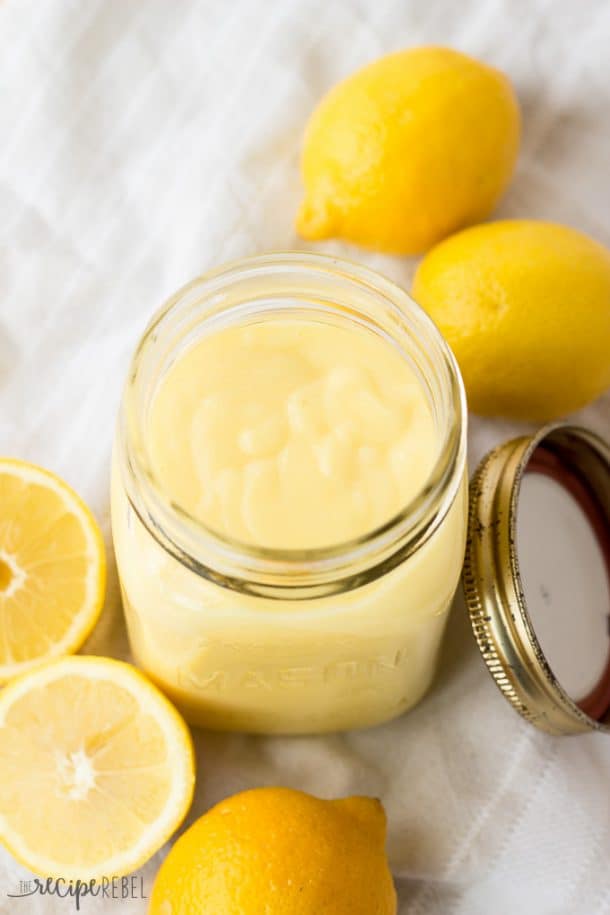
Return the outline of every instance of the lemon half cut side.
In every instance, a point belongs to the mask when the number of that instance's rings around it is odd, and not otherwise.
[[[167,841],[184,818],[192,800],[195,777],[192,740],[188,728],[175,708],[146,677],[126,662],[92,656],[77,656],[54,660],[12,681],[0,694],[0,838],[15,858],[35,873],[47,877],[86,881],[128,874],[142,865]]]
[[[46,660],[75,652],[80,648],[98,620],[104,601],[106,574],[104,542],[98,525],[89,509],[70,487],[55,475],[35,465],[9,458],[0,458],[0,684]]]

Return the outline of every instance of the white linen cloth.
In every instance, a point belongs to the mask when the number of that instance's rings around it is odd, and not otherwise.
[[[336,243],[307,246],[295,236],[292,221],[300,194],[298,159],[305,119],[325,90],[360,65],[391,50],[424,43],[452,45],[492,63],[512,76],[523,105],[525,134],[516,177],[497,215],[566,221],[610,245],[610,55],[610,7],[602,0],[425,0],[177,0],[4,0],[0,5],[0,452],[42,463],[66,478],[86,499],[100,519],[112,558],[108,498],[109,460],[114,418],[130,353],[153,310],[184,282],[229,258],[276,249],[313,247],[363,260],[408,286],[416,260],[376,256]],[[196,733],[199,767],[196,800],[188,822],[224,796],[252,786],[284,784],[329,797],[358,793],[378,795],[389,816],[389,852],[403,915],[514,915],[602,915],[610,910],[610,739],[599,735],[553,740],[523,722],[501,697],[483,665],[460,605],[450,620],[440,674],[430,695],[413,713],[378,729],[336,736],[283,739]],[[8,899],[28,875],[4,851],[0,855],[0,912],[21,915],[73,912],[72,902],[48,898]],[[129,656],[112,561],[107,607],[86,651]],[[515,425],[472,419],[470,441],[471,466],[494,443],[514,433]],[[145,913],[146,901],[82,902],[85,913]],[[610,433],[610,396],[578,417],[602,433]],[[142,870],[147,893],[161,860],[161,852]]]

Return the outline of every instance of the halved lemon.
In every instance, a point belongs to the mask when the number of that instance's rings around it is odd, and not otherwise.
[[[103,537],[89,509],[67,484],[46,470],[31,464],[7,458],[0,458],[0,682],[4,682],[46,660],[77,651],[86,639],[99,617],[104,601],[106,565]]]
[[[123,662],[91,656],[76,656],[55,660],[12,681],[0,694],[0,838],[16,858],[33,872],[47,877],[88,880],[128,874],[150,858],[176,830],[191,804],[194,785],[194,759],[192,741],[187,726],[172,704],[137,669]]]

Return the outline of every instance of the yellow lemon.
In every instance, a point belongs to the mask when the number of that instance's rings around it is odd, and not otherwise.
[[[517,156],[521,121],[517,101],[508,79],[498,71],[457,51],[440,47],[423,47],[391,54],[363,68],[330,91],[313,114],[306,131],[302,161],[305,197],[297,217],[297,230],[306,239],[321,239],[334,236],[385,252],[412,254],[421,252],[463,226],[482,220],[491,212],[509,182]]]
[[[129,873],[146,861],[169,838],[184,817],[192,799],[194,776],[192,743],[188,729],[169,701],[132,666],[118,661],[90,656],[78,656],[55,660],[12,681],[0,694],[0,838],[19,861],[36,873],[46,876],[84,880]]]
[[[471,409],[479,414],[537,421],[551,420],[584,406],[610,386],[610,252],[602,245],[572,228],[540,221],[510,220],[472,227],[441,243],[424,258],[415,275],[412,295],[432,317],[452,347],[462,372]]]
[[[0,683],[48,659],[73,652],[80,647],[97,621],[104,601],[106,565],[103,539],[94,517],[79,497],[60,479],[39,467],[9,458],[0,458]]]
[[[386,824],[383,808],[377,800],[363,797],[326,801],[287,788],[261,788],[238,794],[220,803],[200,819],[179,838],[161,867],[152,891],[149,915],[274,915],[396,915],[396,896],[384,849]]]

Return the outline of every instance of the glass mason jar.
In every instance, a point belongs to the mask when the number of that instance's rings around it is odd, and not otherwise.
[[[467,518],[466,411],[463,386],[454,358],[435,326],[403,290],[366,267],[314,254],[286,253],[245,259],[217,269],[181,289],[153,319],[134,354],[119,414],[113,461],[112,516],[114,542],[131,645],[136,661],[176,703],[191,723],[211,728],[264,733],[314,733],[374,725],[402,713],[420,700],[433,679],[441,638],[462,565]],[[314,318],[377,334],[401,353],[415,371],[430,405],[439,441],[438,457],[425,487],[387,523],[355,540],[311,550],[276,550],[238,543],[214,532],[172,502],[152,472],[146,430],[151,401],[168,367],[201,336],[234,324],[286,319]]]

